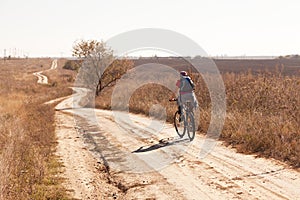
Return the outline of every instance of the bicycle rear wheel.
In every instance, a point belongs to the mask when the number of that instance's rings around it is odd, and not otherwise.
[[[195,122],[193,113],[189,113],[188,112],[186,121],[187,129],[188,136],[190,140],[191,142],[194,138],[195,136]]]
[[[174,116],[174,125],[177,133],[180,138],[182,138],[184,135],[186,130],[184,125],[185,119],[184,120],[184,115],[181,116],[181,120],[180,121],[180,116],[179,111],[176,111],[175,115]]]

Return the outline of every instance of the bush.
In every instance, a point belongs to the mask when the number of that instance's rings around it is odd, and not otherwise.
[[[79,67],[80,69],[81,63],[83,61],[79,60],[70,60],[66,61],[66,62],[63,67],[65,69],[71,70],[78,71]]]

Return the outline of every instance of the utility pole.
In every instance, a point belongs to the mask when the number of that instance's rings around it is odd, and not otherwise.
[[[3,58],[5,62],[6,59],[6,49],[4,49],[4,55]]]
[[[13,57],[16,58],[17,50],[15,47],[13,50]]]

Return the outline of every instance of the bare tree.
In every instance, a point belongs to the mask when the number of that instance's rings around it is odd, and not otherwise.
[[[73,46],[73,55],[81,59],[85,59],[83,64],[85,69],[85,71],[83,79],[95,88],[95,92],[97,96],[100,94],[103,89],[114,84],[116,80],[120,79],[122,75],[126,73],[127,70],[133,67],[133,62],[125,58],[121,58],[117,59],[113,54],[113,50],[107,46],[103,41],[99,42],[95,40],[90,40],[86,41],[82,40]]]

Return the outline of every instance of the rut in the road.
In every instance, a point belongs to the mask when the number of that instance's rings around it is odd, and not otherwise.
[[[94,126],[89,124],[85,119],[79,116],[74,116],[75,120],[77,123],[77,128],[78,132],[82,135],[84,139],[86,144],[90,146],[91,150],[100,160],[99,164],[100,164],[104,167],[100,169],[99,169],[102,173],[104,172],[106,173],[107,183],[112,185],[119,189],[123,194],[126,194],[128,190],[139,187],[142,187],[148,184],[154,184],[152,183],[134,183],[129,185],[124,184],[123,185],[124,181],[117,178],[111,172],[109,164],[106,158],[109,155],[104,155],[102,149],[104,149],[108,152],[110,152],[112,157],[116,156],[120,158],[121,157],[126,157],[121,155],[124,154],[115,146],[108,141],[105,137],[100,134],[105,132],[104,131],[99,129],[99,127],[94,125]],[[94,137],[98,138],[97,142],[95,141]],[[101,141],[101,143],[98,142]]]

